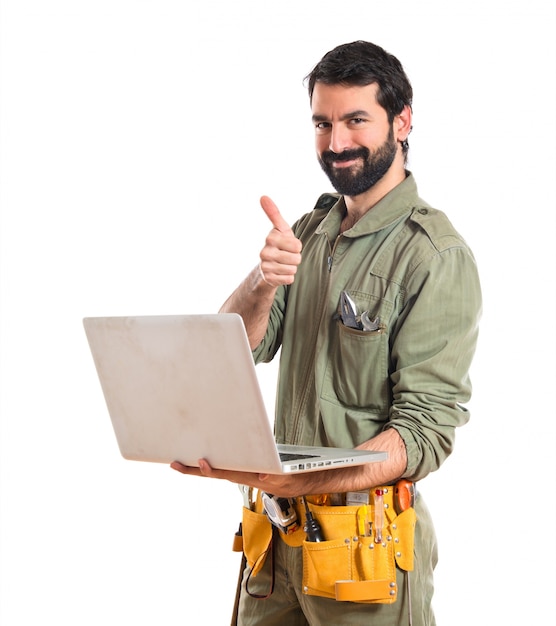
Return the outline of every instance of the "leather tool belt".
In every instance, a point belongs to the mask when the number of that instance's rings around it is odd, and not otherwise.
[[[412,571],[414,566],[414,536],[416,517],[414,507],[408,506],[400,511],[394,500],[397,493],[397,485],[371,489],[367,504],[330,506],[328,496],[307,496],[309,511],[321,527],[325,541],[309,542],[303,528],[306,518],[305,509],[298,498],[294,503],[300,522],[300,528],[292,534],[276,533],[289,546],[303,548],[303,592],[308,595],[321,596],[338,600],[368,603],[394,603],[397,598],[396,567],[406,571]],[[251,569],[250,576],[256,576],[264,564],[267,555],[271,552],[273,527],[264,512],[258,495],[253,511],[243,507],[242,528],[242,537],[236,536],[234,550],[239,551],[243,550],[248,564]]]

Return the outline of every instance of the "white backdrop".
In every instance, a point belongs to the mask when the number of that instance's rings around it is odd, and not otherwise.
[[[434,515],[441,546],[435,605],[439,625],[526,624],[536,614],[544,624],[554,622],[554,387],[555,83],[554,7],[551,2],[503,0],[370,2],[210,0],[5,0],[1,2],[1,414],[1,622],[3,626],[118,624],[228,624],[240,557],[230,550],[242,506],[239,491],[230,484],[184,477],[163,466],[127,462],[119,456],[81,324],[82,316],[213,312],[255,263],[269,225],[257,202],[262,193],[272,196],[290,222],[311,208],[320,192],[331,189],[315,160],[308,102],[302,80],[326,50],[353,39],[373,40],[401,58],[416,91],[410,165],[425,200],[446,211],[473,248],[480,266],[486,304],[473,376],[472,422],[460,430],[455,454],[420,486]],[[270,411],[274,402],[275,366],[259,367]]]

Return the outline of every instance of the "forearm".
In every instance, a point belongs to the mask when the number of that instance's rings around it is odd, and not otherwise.
[[[359,479],[364,483],[362,488],[372,487],[379,485],[391,484],[402,476],[406,470],[407,462],[407,454],[404,442],[396,429],[390,428],[357,447],[363,449],[380,451],[384,451],[388,453],[388,459],[383,462],[375,463],[364,466],[365,471]]]
[[[381,485],[391,484],[402,476],[406,468],[407,460],[404,442],[395,429],[388,429],[357,447],[363,449],[388,452],[388,460],[337,470],[323,472],[322,479],[325,483],[316,492],[325,493],[355,491],[367,489]]]
[[[224,479],[241,484],[245,484],[280,497],[293,497],[329,493],[339,493],[369,489],[381,485],[392,484],[404,474],[407,458],[403,441],[395,429],[388,429],[360,446],[359,448],[388,452],[388,459],[382,462],[370,463],[360,466],[296,474],[261,474],[215,469],[211,468],[205,460],[199,460],[199,467],[187,467],[178,462],[171,463],[172,468],[184,474]]]
[[[257,265],[225,302],[220,309],[220,313],[236,313],[242,316],[245,325],[251,349],[255,348],[263,339],[267,328],[270,311],[276,291],[276,287],[270,285],[264,280],[260,270]]]
[[[402,476],[406,468],[407,460],[406,450],[403,440],[395,429],[388,429],[357,447],[366,450],[384,451],[388,452],[388,459],[382,462],[370,463],[364,465],[312,473],[297,476],[303,483],[293,483],[283,486],[292,491],[280,495],[291,496],[330,493],[343,493],[349,491],[358,491],[382,485],[392,484]],[[300,489],[299,493],[293,492]]]

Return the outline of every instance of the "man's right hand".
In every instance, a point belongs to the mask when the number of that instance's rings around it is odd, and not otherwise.
[[[281,215],[277,206],[269,197],[263,196],[260,200],[261,206],[274,227],[267,236],[265,245],[260,254],[261,261],[259,267],[262,276],[265,282],[274,287],[292,284],[295,278],[297,268],[301,261],[301,253],[302,245],[300,240],[296,238],[291,228]]]

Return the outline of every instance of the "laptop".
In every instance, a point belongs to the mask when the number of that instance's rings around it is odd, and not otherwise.
[[[149,462],[170,463],[176,460],[188,466],[198,466],[198,459],[205,458],[213,468],[272,474],[305,472],[382,461],[387,458],[387,452],[276,444],[255,369],[255,365],[242,318],[236,313],[216,314],[107,317],[85,317],[83,324],[119,449],[124,459]]]

